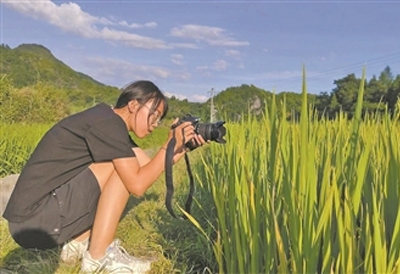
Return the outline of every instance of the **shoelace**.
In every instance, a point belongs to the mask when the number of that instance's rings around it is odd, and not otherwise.
[[[109,247],[111,248],[109,252],[110,252],[116,261],[122,261],[129,264],[132,263],[132,265],[134,264],[137,269],[140,269],[149,267],[151,262],[129,255],[125,248],[120,245],[120,243],[121,243],[119,239],[116,239],[113,245]]]
[[[115,256],[116,259],[122,258],[130,262],[130,260],[131,262],[133,257],[129,255],[125,248],[120,245],[120,241],[118,239],[114,241],[114,245],[112,247],[111,251]]]

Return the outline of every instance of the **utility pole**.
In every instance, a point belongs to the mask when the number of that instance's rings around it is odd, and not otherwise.
[[[211,97],[210,112],[210,122],[212,123],[214,119],[214,112],[215,114],[214,108],[213,99],[215,92],[213,87],[211,90],[212,91],[207,92],[209,93]]]

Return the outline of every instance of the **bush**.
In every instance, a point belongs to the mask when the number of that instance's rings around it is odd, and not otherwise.
[[[55,88],[49,84],[39,83],[32,86],[19,89],[14,88],[9,77],[4,76],[0,78],[0,88],[1,92],[0,103],[0,122],[9,124],[14,123],[52,123],[57,121],[66,116],[70,113],[68,106],[67,96],[65,91]]]

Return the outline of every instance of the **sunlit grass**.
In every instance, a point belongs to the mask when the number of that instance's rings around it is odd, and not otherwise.
[[[33,151],[40,139],[51,126],[52,125],[40,124],[4,124],[0,123],[0,178],[10,174],[18,174],[21,170],[30,155]]]
[[[208,237],[218,265],[218,273],[398,273],[400,269],[400,190],[400,160],[399,141],[400,135],[399,112],[392,117],[388,112],[382,116],[367,116],[362,120],[362,102],[364,87],[360,85],[358,101],[353,120],[349,121],[341,114],[334,120],[315,120],[307,104],[306,87],[304,79],[302,111],[299,123],[286,121],[285,110],[282,117],[278,117],[275,104],[270,105],[262,122],[251,118],[228,126],[228,143],[223,146],[212,146],[210,154],[203,157],[203,164],[196,169],[200,181],[206,182],[203,190],[212,194],[216,214],[210,214],[207,222],[198,223],[194,214],[192,221],[201,230],[214,229],[215,238]]]

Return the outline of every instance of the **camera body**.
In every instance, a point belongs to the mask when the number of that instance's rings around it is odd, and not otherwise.
[[[225,121],[218,121],[214,123],[200,123],[201,118],[188,114],[183,117],[175,124],[172,127],[172,129],[185,122],[191,122],[194,128],[196,134],[200,135],[206,141],[212,141],[223,144],[227,142],[223,138],[226,133],[226,128],[224,127]],[[184,144],[191,150],[195,149],[197,146],[190,142]]]

